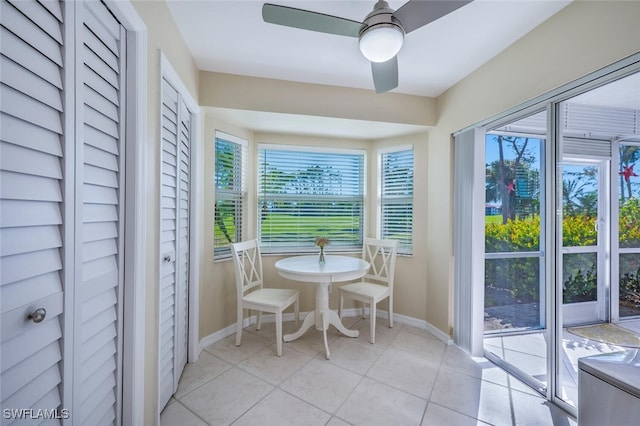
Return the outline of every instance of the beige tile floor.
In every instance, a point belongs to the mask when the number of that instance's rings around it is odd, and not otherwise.
[[[321,334],[313,329],[296,341],[284,344],[282,357],[275,356],[275,329],[273,323],[264,325],[258,332],[253,325],[245,330],[241,347],[235,347],[235,334],[205,348],[197,363],[187,365],[177,392],[161,414],[161,424],[165,426],[218,425],[403,425],[576,425],[575,419],[548,402],[517,380],[486,360],[471,358],[455,346],[446,346],[427,331],[396,322],[392,330],[385,319],[378,320],[375,344],[370,345],[368,319],[345,318],[345,326],[360,330],[360,338],[344,337],[331,328],[329,343],[332,358],[326,361]],[[295,323],[284,323],[285,333],[295,331]]]
[[[547,347],[546,333],[524,333],[519,335],[496,336],[487,336],[484,340],[485,349],[545,384],[547,380],[547,363],[546,359]],[[562,385],[562,400],[575,407],[578,400],[578,360],[583,357],[625,350],[624,347],[595,341],[581,337],[571,333],[566,328],[563,329],[562,342],[560,381]],[[640,334],[640,320],[628,320],[617,324],[620,326]]]

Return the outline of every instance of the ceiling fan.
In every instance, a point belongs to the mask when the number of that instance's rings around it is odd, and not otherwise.
[[[371,63],[374,85],[377,93],[382,93],[398,87],[398,70],[397,55],[403,44],[405,35],[446,15],[472,1],[473,0],[410,0],[397,10],[390,9],[387,1],[379,0],[374,6],[373,11],[368,14],[362,22],[311,11],[267,3],[263,4],[262,15],[265,22],[291,27],[344,36],[359,38],[359,47],[362,53]]]

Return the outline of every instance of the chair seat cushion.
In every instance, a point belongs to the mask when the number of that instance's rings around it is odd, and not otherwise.
[[[243,297],[244,301],[251,303],[259,304],[267,306],[278,307],[287,306],[291,304],[299,293],[299,290],[287,289],[262,288],[247,294]]]
[[[344,292],[365,297],[370,298],[374,300],[380,300],[385,297],[389,296],[389,289],[386,285],[381,285],[369,282],[359,282],[341,286],[339,289]]]

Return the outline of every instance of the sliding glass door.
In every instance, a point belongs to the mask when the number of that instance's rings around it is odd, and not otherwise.
[[[544,248],[545,212],[544,208],[545,178],[546,111],[541,111],[521,120],[494,128],[487,132],[485,139],[485,229],[484,340],[485,356],[500,364],[536,389],[543,393],[546,388],[547,364],[546,295],[545,263]]]
[[[456,259],[466,259],[456,263],[456,330],[456,343],[462,343],[475,355],[483,348],[485,357],[502,367],[563,408],[575,414],[578,403],[578,361],[583,357],[624,350],[635,343],[640,334],[640,89],[640,59],[638,55],[636,61],[552,94],[534,103],[527,103],[490,122],[485,122],[456,135],[456,202],[464,212],[474,211],[470,217],[457,213],[463,220],[455,222],[459,233],[455,238]],[[484,201],[481,186],[477,184],[484,176]],[[471,323],[470,332],[464,327]]]

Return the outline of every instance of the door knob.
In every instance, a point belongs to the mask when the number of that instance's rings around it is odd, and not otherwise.
[[[34,311],[28,315],[28,319],[32,320],[34,323],[38,323],[42,322],[45,318],[46,314],[46,310],[43,308],[39,308]]]

